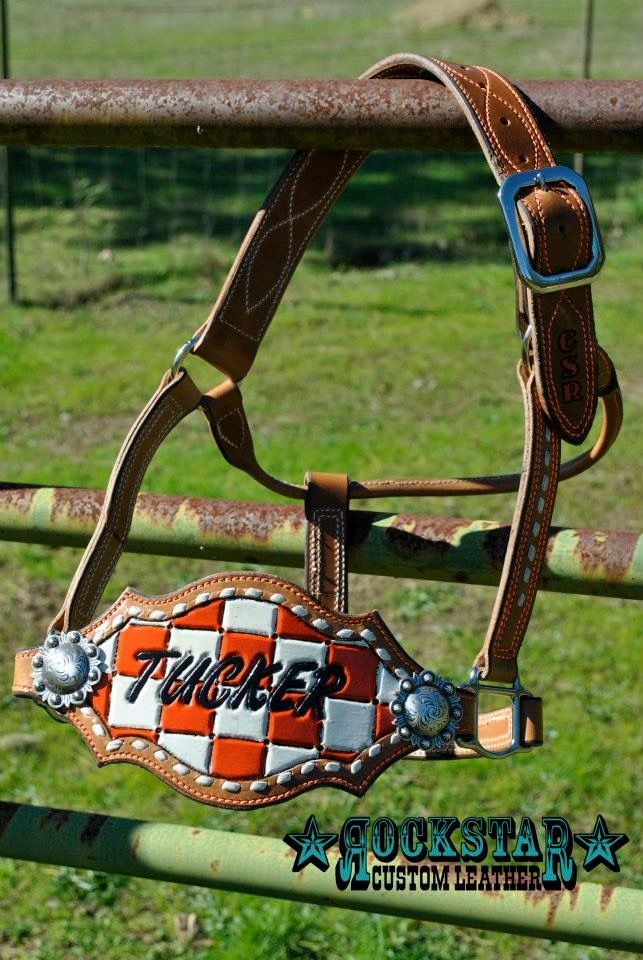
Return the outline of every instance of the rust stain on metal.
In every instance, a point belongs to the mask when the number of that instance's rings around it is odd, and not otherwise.
[[[53,522],[59,517],[68,520],[95,524],[98,519],[104,498],[104,492],[93,490],[83,490],[80,497],[76,488],[54,488],[54,493],[51,510],[51,518]]]
[[[178,496],[143,494],[139,494],[136,503],[136,518],[159,527],[171,528],[179,511],[186,500]]]
[[[102,828],[109,818],[107,816],[98,814],[90,814],[87,819],[86,823],[81,832],[80,837],[81,844],[91,845],[96,839]]]
[[[28,514],[33,502],[35,496],[41,488],[37,486],[26,486],[4,483],[0,483],[0,503],[6,508],[17,511],[19,513]]]
[[[212,501],[204,499],[190,498],[185,501],[186,512],[195,517],[199,530],[206,534],[214,532],[233,541],[249,539],[254,542],[267,542],[277,528],[287,525],[294,530],[303,529],[305,521],[302,510],[294,507],[273,504],[251,503],[239,503],[235,501]]]
[[[408,557],[428,553],[442,559],[452,550],[458,535],[470,527],[470,521],[458,518],[444,517],[413,516],[401,514],[395,517],[393,521],[385,530],[386,539],[393,550],[397,553]]]
[[[221,863],[220,859],[214,858],[216,859],[211,860],[210,867],[213,873],[217,873],[219,870]]]
[[[68,821],[71,815],[70,811],[54,809],[50,809],[45,813],[41,819],[41,828],[50,827],[57,831],[61,829]]]
[[[0,836],[10,823],[19,809],[20,805],[16,803],[6,802],[0,801]]]
[[[582,568],[588,572],[593,572],[600,569],[602,574],[609,581],[620,581],[628,572],[633,559],[638,540],[638,534],[626,532],[607,532],[584,530],[575,531],[576,544],[574,550]]]
[[[599,904],[601,912],[604,912],[608,907],[614,894],[616,888],[612,886],[604,885],[601,888],[600,899]]]
[[[218,146],[293,147],[427,149],[476,149],[473,135],[455,101],[441,85],[416,79],[345,81],[268,81],[106,80],[2,81],[0,107],[0,142],[9,144],[209,147]],[[516,82],[531,101],[545,134],[556,149],[597,149],[638,152],[641,146],[643,85],[640,81],[594,81],[557,80]]]
[[[579,896],[580,890],[578,886],[570,890],[546,890],[544,889],[526,892],[525,899],[527,902],[531,901],[535,906],[546,900],[547,906],[546,925],[551,927],[554,921],[557,910],[564,897],[568,894],[570,911],[574,910]]]

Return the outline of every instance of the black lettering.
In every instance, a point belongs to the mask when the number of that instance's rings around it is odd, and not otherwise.
[[[318,718],[322,718],[322,698],[337,692],[346,684],[346,676],[342,667],[338,664],[328,664],[317,668],[313,674],[311,687],[295,709],[295,716],[303,716],[308,709],[312,709],[316,714]]]
[[[148,661],[147,665],[126,693],[126,698],[129,703],[135,703],[146,682],[165,658],[180,656],[179,652],[175,651],[141,650],[136,655],[136,659],[140,661]]]
[[[268,693],[264,690],[259,690],[259,685],[262,679],[270,679],[274,673],[281,668],[281,664],[277,662],[268,667],[265,654],[257,654],[250,665],[247,675],[237,689],[230,695],[229,706],[233,709],[240,707],[245,701],[249,710],[258,710],[267,703]]]
[[[197,702],[207,709],[215,709],[221,706],[228,699],[230,692],[229,688],[217,692],[215,685],[220,682],[230,681],[238,677],[243,670],[244,666],[243,658],[237,655],[229,655],[222,660],[214,664],[205,678],[202,686],[197,696]]]
[[[317,667],[317,661],[297,661],[289,665],[273,690],[270,700],[270,708],[272,712],[282,712],[295,709],[296,705],[293,700],[284,697],[285,692],[300,692],[306,690],[306,680],[298,675],[303,672],[310,672]]]
[[[176,663],[168,673],[161,686],[159,695],[161,702],[165,705],[169,705],[175,702],[179,698],[181,691],[184,678],[180,676],[183,670],[191,666],[195,658],[190,654],[186,654]]]

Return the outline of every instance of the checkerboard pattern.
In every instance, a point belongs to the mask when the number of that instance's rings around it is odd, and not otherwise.
[[[395,729],[388,705],[396,694],[399,681],[359,635],[341,640],[318,629],[283,605],[266,600],[237,597],[210,601],[166,621],[152,622],[133,619],[101,645],[107,674],[88,701],[110,729],[112,737],[134,736],[153,742],[199,772],[228,780],[254,780],[284,771],[311,760],[322,759],[350,762],[364,749]],[[271,712],[267,703],[252,711],[245,701],[239,706],[230,706],[230,698],[243,681],[256,654],[263,654],[269,666],[281,665],[271,677],[261,678],[258,689],[272,692],[291,663],[309,661],[312,667],[297,674],[304,685],[302,690],[285,694],[293,705],[300,703],[312,683],[314,669],[327,664],[341,664],[347,680],[341,689],[322,698],[320,716],[310,708],[299,717],[291,710]],[[133,704],[126,697],[135,679],[150,666],[135,656],[141,650],[174,651],[194,659],[180,674],[179,683],[207,657],[212,663],[231,656],[242,658],[244,669],[225,669],[216,684],[209,683],[209,699],[228,690],[228,699],[216,709],[209,709],[196,701],[203,681],[196,683],[190,701],[163,705],[158,694],[168,672],[180,660],[176,657],[162,658]],[[202,676],[208,682],[205,667]]]

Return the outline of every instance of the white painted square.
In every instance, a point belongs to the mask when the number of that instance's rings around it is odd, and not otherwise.
[[[196,629],[187,629],[172,627],[170,634],[168,649],[179,651],[181,655],[192,654],[195,663],[201,659],[202,655],[211,657],[213,662],[218,659],[221,639],[219,631],[212,631]]]
[[[164,732],[159,735],[158,745],[165,749],[179,760],[201,772],[207,773],[209,769],[210,757],[212,749],[212,740],[208,737],[186,734],[168,733]]]
[[[305,680],[305,689],[309,690],[313,670],[322,665],[326,662],[328,648],[326,644],[278,637],[275,646],[274,663],[282,663],[282,668],[273,675],[272,686],[274,688],[290,665],[299,661],[309,661],[316,665],[309,670],[302,670],[297,673],[297,679]]]
[[[229,706],[230,696],[237,692],[238,688],[230,688],[230,695],[223,705],[216,709],[213,732],[217,736],[230,737],[260,741],[266,738],[269,710],[267,701],[259,710],[251,710],[245,705],[233,708]],[[226,688],[219,688],[220,692]]]
[[[103,665],[104,672],[109,673],[113,673],[117,647],[120,632],[116,632],[112,636],[102,643],[97,646],[99,656]]]
[[[400,680],[382,664],[379,664],[377,674],[377,691],[376,695],[377,699],[380,703],[387,704],[394,700],[399,691]]]
[[[322,736],[322,745],[327,749],[342,751],[352,751],[361,750],[373,742],[375,713],[375,706],[371,703],[361,703],[338,699],[326,698],[324,702],[324,717]]]
[[[284,771],[310,760],[316,760],[319,756],[319,751],[315,749],[309,749],[301,747],[294,747],[269,744],[266,757],[264,774],[266,776]]]
[[[223,628],[232,631],[251,634],[271,636],[275,630],[277,614],[277,605],[268,602],[250,599],[239,599],[226,600],[222,623]]]
[[[129,727],[148,730],[153,730],[158,726],[162,705],[160,700],[159,691],[163,681],[151,679],[146,681],[135,702],[131,703],[126,699],[126,695],[130,688],[136,681],[130,677],[118,675],[113,678],[108,719],[109,726],[124,727]]]

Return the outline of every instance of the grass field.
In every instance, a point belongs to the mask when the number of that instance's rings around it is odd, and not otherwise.
[[[260,458],[269,470],[299,481],[306,469],[346,470],[355,477],[503,472],[521,463],[522,413],[513,371],[519,345],[513,333],[513,284],[490,174],[477,156],[376,155],[348,190],[289,288],[244,392]],[[176,347],[202,322],[245,227],[283,161],[280,153],[113,151],[16,150],[20,305],[4,308],[0,336],[0,459],[5,480],[102,488],[129,423],[153,390]],[[547,739],[542,750],[505,761],[432,766],[401,764],[382,777],[360,801],[328,789],[255,814],[200,808],[134,767],[114,766],[98,771],[76,735],[9,693],[13,651],[38,642],[74,571],[78,551],[3,543],[0,553],[0,797],[6,799],[281,837],[315,812],[322,829],[335,830],[348,815],[566,815],[576,830],[591,830],[597,812],[632,841],[619,852],[622,874],[598,868],[588,880],[641,885],[639,682],[641,614],[633,602],[540,594],[521,660],[523,679],[545,699]],[[36,0],[25,0],[11,9],[13,71],[16,76],[352,76],[379,57],[402,47],[490,64],[515,76],[574,76],[579,71],[580,35],[576,3],[391,4],[254,4],[184,4],[178,12],[163,0],[104,6],[81,0],[62,0],[46,24]],[[122,957],[261,958],[409,958],[609,957],[603,951],[121,878],[0,860],[0,958]],[[554,523],[600,529],[638,529],[642,339],[636,323],[643,296],[641,158],[587,157],[586,170],[603,228],[609,259],[594,292],[599,338],[617,365],[625,399],[625,422],[620,441],[600,467],[560,489]],[[485,588],[353,577],[351,610],[377,607],[410,653],[451,676],[465,677],[485,630],[495,592]],[[144,481],[146,490],[252,500],[269,496],[220,460],[197,416],[177,431],[155,458]],[[640,6],[619,0],[597,11],[595,75],[627,78],[639,48]],[[219,568],[218,564],[125,555],[104,599],[111,600],[130,582],[145,592],[168,591]],[[513,497],[386,502],[392,508],[508,520]],[[209,372],[195,361],[189,368],[203,388],[212,386]]]

